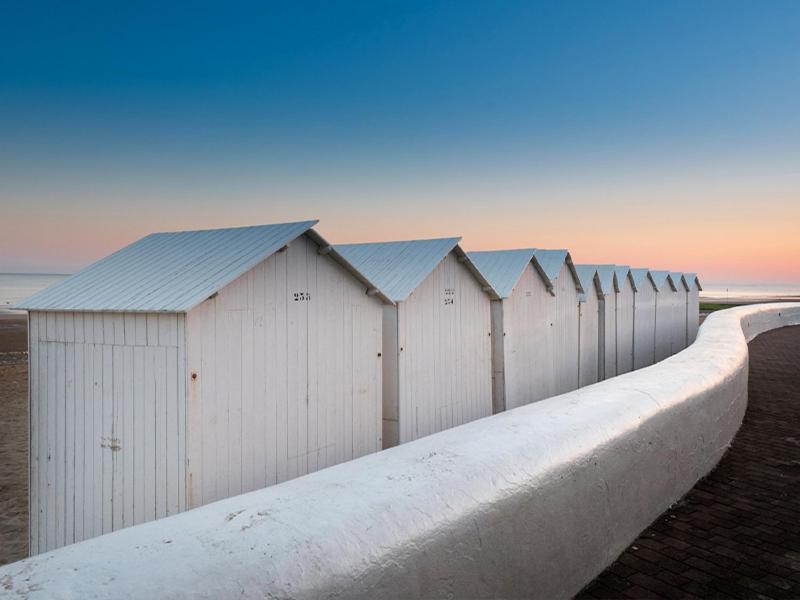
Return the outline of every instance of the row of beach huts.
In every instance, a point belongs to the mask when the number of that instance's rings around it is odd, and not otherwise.
[[[574,265],[568,250],[521,249],[465,253],[458,238],[331,245],[307,222],[149,235],[19,304],[29,314],[30,402],[30,552],[37,553],[266,486],[655,363],[688,346],[697,334],[700,284],[696,275],[614,265]]]

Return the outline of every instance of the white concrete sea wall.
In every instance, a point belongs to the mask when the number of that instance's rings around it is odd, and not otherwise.
[[[711,315],[700,330],[697,341],[686,350],[655,365],[559,396],[480,420],[285,483],[73,545],[0,568],[3,591],[32,598],[232,597],[309,598],[528,597],[569,598],[613,561],[637,535],[717,464],[739,427],[747,405],[748,340],[769,329],[800,323],[800,303],[740,307]]]

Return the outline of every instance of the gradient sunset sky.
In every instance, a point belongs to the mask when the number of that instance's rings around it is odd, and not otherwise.
[[[0,20],[0,272],[70,272],[152,231],[217,227],[320,218],[319,231],[335,243],[462,234],[464,248],[568,247],[577,262],[607,262],[700,272],[707,281],[800,283],[800,2],[411,2],[243,4],[6,2]]]

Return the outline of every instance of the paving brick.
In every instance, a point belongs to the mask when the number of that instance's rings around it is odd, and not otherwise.
[[[615,563],[580,594],[578,598],[628,597],[633,598],[755,598],[765,599],[800,598],[800,326],[784,328],[763,334],[751,342],[748,407],[743,424],[732,445],[717,467],[680,501],[655,521],[619,558]]]

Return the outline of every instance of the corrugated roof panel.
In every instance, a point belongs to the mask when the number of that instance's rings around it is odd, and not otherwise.
[[[652,279],[657,289],[660,290],[665,280],[669,282],[670,287],[674,292],[675,287],[670,276],[670,271],[660,271],[662,270],[655,271],[651,270],[650,273]]]
[[[600,282],[602,293],[607,295],[615,291],[614,283],[615,265],[595,265]]]
[[[489,283],[497,292],[501,298],[508,298],[533,257],[534,249],[515,249],[511,250],[481,251],[469,252],[468,256]]]
[[[684,291],[688,290],[688,284],[684,278],[683,273],[677,272],[670,272],[670,275],[675,285],[678,290]]]
[[[586,265],[576,264],[575,269],[582,288],[587,295],[591,291],[596,291],[594,280],[595,275],[598,271],[597,265]]]
[[[631,268],[631,273],[635,288],[636,291],[640,291],[645,282],[650,281],[651,286],[655,287],[651,277],[649,277],[650,270],[647,268]]]
[[[567,258],[568,252],[566,249],[534,249],[534,256],[542,270],[548,278],[550,282],[555,282]]]
[[[151,234],[88,266],[71,277],[28,298],[16,307],[22,309],[103,312],[186,312],[313,227],[317,220],[300,222],[220,229]]]
[[[623,282],[628,276],[631,270],[629,265],[615,265],[614,269],[617,281],[618,291],[623,289]]]
[[[695,273],[683,273],[685,280],[690,287],[695,286],[697,289],[702,291],[702,287],[698,275]]]
[[[338,244],[334,247],[342,256],[380,289],[387,297],[396,302],[405,300],[422,282],[444,258],[451,251],[456,247],[461,237],[435,239],[347,244]]]

